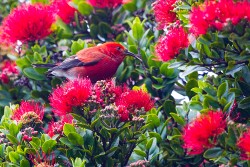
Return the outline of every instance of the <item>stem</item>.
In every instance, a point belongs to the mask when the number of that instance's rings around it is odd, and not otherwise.
[[[234,40],[235,43],[239,49],[239,52],[242,52],[242,49],[236,40]],[[237,48],[236,47],[236,49],[237,49]]]
[[[180,83],[177,81],[176,84],[180,87],[184,89],[185,89],[185,86]]]
[[[219,61],[221,62],[208,64],[204,63],[194,63],[191,65],[197,65],[205,67],[210,67],[222,65],[227,66],[228,64],[228,62],[224,61]],[[243,64],[247,65],[249,62],[249,60],[246,60],[242,61],[238,61],[234,64],[236,65]],[[186,59],[185,62],[189,63],[188,62],[190,61]]]
[[[120,165],[122,166],[126,166],[133,151],[136,146],[136,143],[135,143],[131,144],[131,145],[127,154],[126,154],[124,162]]]
[[[185,116],[186,123],[188,124],[189,122],[189,118],[188,117],[190,110],[188,110]]]
[[[94,132],[100,137],[101,141],[103,144],[103,148],[106,153],[107,150],[106,145],[106,141],[104,136],[94,127],[93,132]]]
[[[183,0],[181,1],[185,3],[189,6],[190,6],[192,5],[188,2],[186,1],[188,0]]]
[[[101,141],[103,144],[103,148],[105,152],[107,151],[106,148],[106,141],[104,136],[100,133],[98,129],[97,130],[95,126],[92,130],[94,130],[92,131],[98,135],[96,136],[99,136],[101,140]],[[86,119],[88,124],[91,125],[91,119],[84,118]]]

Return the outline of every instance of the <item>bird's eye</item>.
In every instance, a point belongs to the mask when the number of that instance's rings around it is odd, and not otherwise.
[[[121,47],[118,46],[116,49],[119,51],[121,50]]]

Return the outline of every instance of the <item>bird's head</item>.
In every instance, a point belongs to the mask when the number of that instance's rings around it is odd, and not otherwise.
[[[134,53],[128,51],[124,46],[119,43],[115,42],[109,42],[102,44],[105,45],[107,50],[110,54],[108,55],[111,56],[113,58],[119,60],[117,61],[122,61],[127,55],[131,56],[136,57]]]

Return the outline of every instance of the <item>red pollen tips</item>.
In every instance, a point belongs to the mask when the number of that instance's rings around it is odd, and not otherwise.
[[[158,24],[158,29],[164,29],[164,27],[169,25],[169,24],[174,22],[176,19],[176,15],[173,11],[174,7],[174,3],[175,4],[177,0],[158,0],[153,3],[153,8],[155,16],[156,21]]]
[[[20,122],[24,125],[29,125],[35,123],[33,124],[38,124],[42,123],[42,121],[44,114],[44,106],[42,106],[39,102],[31,101],[22,101],[19,107],[13,111],[13,114],[12,119],[18,121],[16,122]]]
[[[52,111],[60,116],[66,115],[68,113],[72,112],[73,107],[81,106],[89,97],[91,94],[91,81],[88,79],[74,79],[76,80],[69,81],[65,83],[61,86],[53,90],[53,91],[50,97],[49,96],[50,103],[53,109]]]
[[[183,147],[187,149],[189,155],[195,155],[200,154],[207,149],[213,147],[216,143],[218,136],[223,133],[226,127],[226,119],[225,121],[224,113],[221,111],[215,112],[217,111],[210,111],[206,114],[204,114],[197,118],[192,122],[190,123],[184,128],[183,137],[184,144]]]
[[[89,3],[93,6],[99,8],[114,8],[120,5],[130,2],[131,1],[117,0],[88,0]]]
[[[64,22],[67,24],[69,24],[73,19],[74,21],[74,14],[76,10],[77,12],[77,10],[69,5],[69,4],[71,0],[53,0],[51,5],[52,9],[62,20]]]
[[[244,160],[250,160],[250,147],[249,143],[250,139],[250,129],[248,129],[248,131],[242,134],[242,136],[238,139],[238,143],[237,144],[241,151],[241,158]]]
[[[188,47],[189,43],[188,40],[188,36],[184,29],[180,26],[178,25],[170,28],[166,34],[166,35],[161,37],[158,42],[155,49],[157,57],[161,60],[164,61],[168,61],[174,58],[180,51],[180,50],[185,48]]]
[[[5,18],[2,24],[3,32],[5,39],[3,39],[7,42],[16,43],[19,39],[22,43],[23,42],[33,41],[42,39],[49,35],[52,31],[51,30],[51,26],[54,21],[54,17],[50,10],[48,10],[48,6],[46,6],[39,4],[37,4],[33,5],[29,4],[27,5],[23,5],[16,8]]]

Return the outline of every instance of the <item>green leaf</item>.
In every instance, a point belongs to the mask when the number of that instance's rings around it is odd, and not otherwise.
[[[171,63],[170,64],[168,68],[177,68],[185,64],[186,63],[181,61],[179,62],[180,61]]]
[[[245,96],[250,96],[250,84],[244,83],[246,82],[239,81],[238,83],[242,91]]]
[[[69,138],[63,137],[59,139],[61,143],[65,144],[66,145],[71,148],[74,148],[74,145],[67,139]]]
[[[155,132],[149,132],[149,135],[151,138],[154,137],[156,138],[158,143],[160,143],[162,140],[161,136],[159,136],[161,135]]]
[[[192,9],[191,8],[191,6],[189,5],[181,5],[176,7],[179,9],[188,10]]]
[[[48,140],[44,142],[42,146],[42,148],[43,152],[48,153],[50,153],[55,146],[56,146],[57,142],[54,140]]]
[[[136,9],[136,5],[133,1],[133,3],[128,3],[123,5],[123,8],[131,12],[135,11],[137,8]]]
[[[211,51],[207,45],[202,45],[205,53],[208,57],[211,57],[212,56],[212,52]]]
[[[218,88],[217,95],[218,98],[221,98],[223,95],[225,98],[226,95],[224,94],[227,94],[228,90],[228,86],[227,82],[222,83]]]
[[[17,138],[9,134],[6,135],[6,136],[11,143],[17,145],[18,145],[18,141]]]
[[[71,124],[66,123],[63,128],[63,131],[66,136],[70,135],[69,134],[69,133],[74,132],[76,132],[75,127]]]
[[[142,37],[144,32],[142,24],[139,18],[137,16],[133,22],[132,28],[132,32],[134,37],[137,41],[141,41],[140,40]]]
[[[206,108],[210,108],[211,106],[215,109],[220,108],[220,105],[217,100],[213,97],[209,95],[205,95],[204,98],[203,103],[203,107]]]
[[[149,155],[155,154],[153,153],[159,152],[159,147],[158,149],[157,143],[157,139],[155,138],[153,138],[153,142],[151,147],[149,151]],[[158,151],[157,151],[157,150],[158,150]]]
[[[84,48],[84,44],[86,44],[81,40],[77,40],[79,41],[73,41],[72,45],[71,46],[71,50],[72,54],[76,54],[76,53]]]
[[[39,53],[35,52],[34,55],[35,60],[38,61],[42,61],[42,57]]]
[[[184,152],[184,151],[180,144],[177,144],[173,142],[172,143],[171,141],[170,146],[174,152],[180,156],[183,156]]]
[[[198,101],[191,101],[189,105],[189,109],[196,111],[201,111],[203,108],[202,104]]]
[[[134,152],[138,155],[142,157],[146,157],[148,155],[145,153],[146,152],[138,149],[134,149]]]
[[[148,62],[147,63],[149,67],[160,67],[162,63],[159,61],[153,60],[156,58],[154,56],[151,56],[148,58]]]
[[[194,89],[192,88],[198,87],[198,83],[196,79],[190,79],[187,83],[185,87],[186,92],[188,97],[191,98],[197,94],[191,90]]]
[[[169,68],[169,63],[163,63],[160,68],[160,73],[164,75],[169,78],[174,78],[178,76],[179,72],[176,68]]]
[[[141,41],[140,40],[142,37],[144,32],[142,24],[139,18],[137,17],[136,17],[133,23],[132,30],[133,36],[137,41]]]
[[[242,109],[249,109],[250,107],[250,97],[247,97],[243,99],[239,102],[239,106],[238,107]]]
[[[18,58],[16,61],[17,66],[21,68],[22,69],[26,67],[27,67],[31,66],[31,62],[25,57],[21,57],[23,58]]]
[[[11,135],[16,136],[18,134],[19,130],[19,128],[16,124],[12,123],[11,125],[10,123],[9,130]]]
[[[175,121],[179,124],[183,126],[185,125],[185,120],[180,116],[175,113],[170,113],[170,114]]]
[[[85,118],[77,114],[71,113],[71,114],[74,118],[75,119],[79,122],[84,123],[86,123],[87,122]]]
[[[208,149],[208,150],[204,152],[203,156],[207,159],[211,159],[218,158],[223,152],[223,150],[219,147],[213,147],[215,148]]]
[[[29,78],[35,80],[42,81],[40,80],[45,80],[45,76],[40,74],[33,69],[35,68],[29,67],[23,69],[23,73]]]
[[[91,37],[97,37],[98,33],[98,26],[94,24],[91,24],[90,27],[90,33]]]
[[[149,150],[151,147],[153,142],[153,138],[152,138],[148,140],[146,145],[146,149]]]
[[[196,71],[204,71],[208,70],[204,67],[198,66],[200,65],[196,65],[194,66],[189,66],[185,68],[185,70],[181,75],[181,77],[184,77]]]
[[[200,36],[198,39],[199,42],[205,45],[210,45],[211,43],[208,38],[208,36]]]
[[[5,117],[6,118],[10,118],[12,113],[12,111],[9,106],[5,106],[4,110],[4,117],[1,118],[3,119]]]
[[[180,139],[182,138],[182,135],[175,135],[173,136],[167,136],[168,141],[169,140]]]
[[[108,150],[106,152],[107,156],[109,153],[109,156],[112,156],[119,147],[113,147]]]
[[[32,141],[29,142],[35,150],[39,150],[41,146],[41,140],[40,139],[36,137],[32,137]]]
[[[9,158],[11,162],[15,163],[19,162],[20,158],[19,154],[13,151],[12,150],[9,154]]]
[[[226,144],[233,148],[236,148],[237,144],[236,146],[237,139],[233,128],[229,126],[228,127],[228,135],[226,139]]]
[[[77,157],[78,158],[72,159],[74,158],[71,159],[73,167],[85,167],[86,160],[81,160],[81,159]]]
[[[86,2],[80,2],[78,5],[78,10],[82,15],[89,16],[93,10],[93,7],[89,4]]]
[[[100,22],[98,25],[99,32],[101,36],[104,36],[108,34],[108,33],[112,33],[112,29],[111,29],[110,25],[104,22]]]
[[[147,118],[147,123],[148,123],[153,127],[151,128],[155,127],[158,127],[160,125],[160,121],[156,114],[149,114]]]
[[[94,128],[97,123],[99,122],[99,118],[95,119],[91,124],[91,128]]]
[[[5,144],[0,144],[0,157],[4,157],[5,153]]]
[[[32,142],[34,142],[39,148],[41,145],[41,140],[37,137],[32,137]]]
[[[175,106],[175,102],[174,102],[171,100],[166,100],[163,105],[164,111],[168,116],[172,111],[173,113],[176,112]]]
[[[236,73],[243,69],[245,67],[241,64],[235,64],[235,62],[233,61],[229,61],[228,66],[226,73],[226,75],[230,75],[234,77],[235,76],[235,72]]]
[[[165,85],[153,84],[152,87],[158,90],[159,90],[165,87]]]
[[[26,154],[36,154],[37,152],[35,149],[31,148],[25,148],[24,151]]]
[[[75,132],[72,132],[68,134],[68,138],[70,142],[76,145],[83,145],[84,141],[83,142],[83,137],[79,135],[79,134]]]
[[[30,167],[30,164],[28,160],[24,159],[22,161],[21,159],[20,166],[21,167]]]

